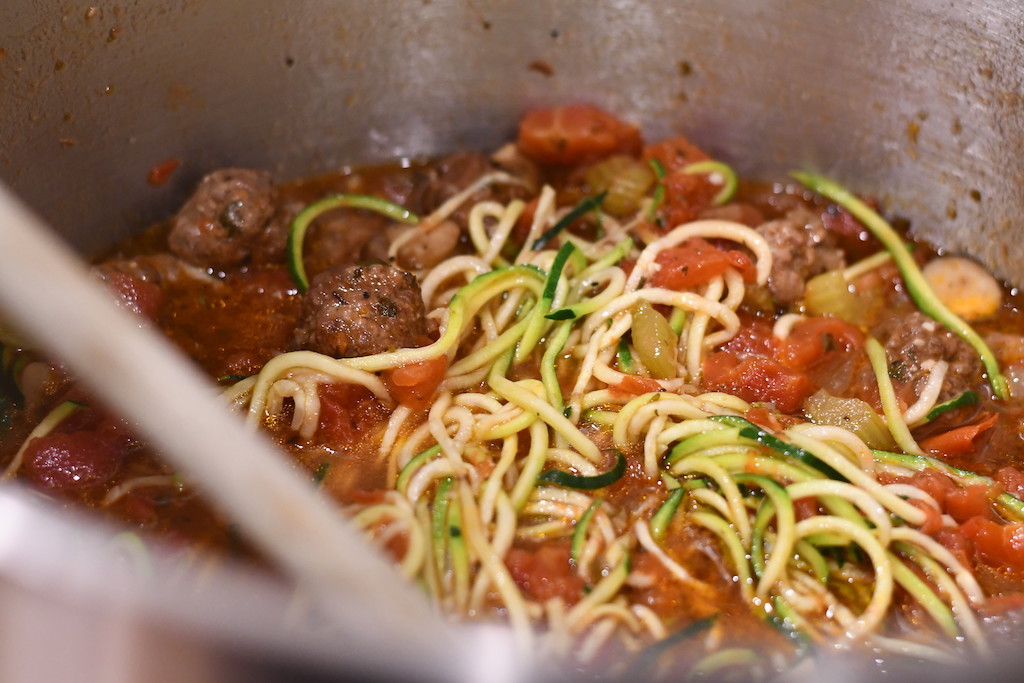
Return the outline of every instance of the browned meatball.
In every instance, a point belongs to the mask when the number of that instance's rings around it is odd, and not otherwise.
[[[414,194],[423,215],[427,215],[438,208],[446,201],[465,189],[483,175],[499,170],[498,166],[481,153],[460,151],[442,158],[430,166],[420,185],[414,190]],[[466,227],[470,207],[478,202],[490,200],[506,203],[515,198],[524,199],[529,196],[528,181],[523,179],[522,184],[497,183],[481,188],[472,195],[471,199],[453,212],[451,219],[462,228]],[[517,172],[505,169],[509,173],[518,176]]]
[[[307,271],[312,274],[321,272],[335,266],[361,261],[386,261],[388,249],[387,229],[390,223],[385,217],[367,211],[340,209],[322,215],[311,227],[305,239],[304,260]]]
[[[200,183],[195,192],[174,217],[168,241],[171,251],[184,260],[194,265],[220,269],[251,263],[263,263],[278,259],[283,255],[287,233],[286,221],[278,218],[277,192],[268,173],[245,169],[222,169],[207,175]]]
[[[934,364],[941,360],[949,363],[939,398],[940,402],[951,399],[968,390],[976,389],[982,380],[982,366],[977,354],[966,342],[937,322],[922,313],[916,311],[907,316],[888,319],[872,332],[884,344],[890,367],[890,373],[896,382],[913,385],[916,396],[920,394]]]
[[[316,351],[334,357],[356,357],[420,345],[426,340],[425,310],[418,284],[412,274],[389,265],[374,265],[336,267],[315,277],[305,295],[301,320],[293,339],[294,347]]]
[[[806,209],[796,207],[782,218],[761,224],[755,229],[767,240],[773,256],[773,264],[768,284],[773,297],[782,304],[791,304],[803,298],[806,280],[825,271],[842,267],[846,264],[842,250],[836,246],[835,237],[824,228],[820,216]]]

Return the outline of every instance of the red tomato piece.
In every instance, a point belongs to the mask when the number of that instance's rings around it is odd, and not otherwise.
[[[793,505],[795,516],[797,521],[801,521],[815,516],[821,514],[820,510],[815,498],[811,497],[806,497],[793,500]]]
[[[595,161],[613,154],[638,155],[643,144],[640,132],[634,125],[626,123],[602,110],[588,105],[569,105],[555,108],[534,110],[527,113],[520,122],[517,143],[520,150],[527,156],[540,163],[563,165],[572,165]]]
[[[570,559],[570,546],[568,542],[556,542],[529,548],[517,547],[511,548],[505,558],[505,562],[515,583],[530,597],[541,603],[555,597],[561,597],[567,605],[575,604],[583,597],[584,580],[574,571]]]
[[[747,401],[773,403],[777,409],[784,413],[795,413],[816,388],[805,373],[785,367],[773,359],[751,355],[741,359],[729,351],[720,351],[710,355],[704,362],[702,368],[704,385],[706,389],[731,393]]]
[[[982,484],[959,487],[954,487],[947,492],[945,503],[945,509],[955,520],[962,523],[973,517],[983,517],[989,515],[991,495],[991,487]]]
[[[320,406],[319,425],[317,439],[336,448],[343,448],[357,444],[370,430],[373,425],[385,419],[389,413],[380,404],[369,390],[361,386],[338,383],[320,384],[319,391]]]
[[[690,164],[711,159],[708,155],[683,136],[677,136],[646,147],[643,153],[644,161],[655,161],[661,165],[666,174],[660,181],[664,189],[664,196],[662,204],[658,209],[658,225],[667,230],[695,219],[705,210],[709,208],[720,189],[718,185],[713,184],[707,174],[699,174],[687,173],[682,170]]]
[[[745,418],[756,425],[771,431],[778,431],[783,429],[783,425],[775,415],[774,413],[764,406],[752,406],[744,415]]]
[[[926,470],[916,473],[906,482],[927,493],[940,507],[944,506],[946,499],[948,493],[956,487],[956,484],[946,475],[933,470]]]
[[[848,258],[855,261],[877,252],[883,247],[876,237],[862,224],[845,209],[835,204],[829,204],[821,215],[824,228],[835,235],[841,248],[848,254]],[[877,210],[877,202],[869,198],[864,201]]]
[[[656,256],[655,261],[661,268],[652,274],[648,282],[651,286],[679,290],[691,289],[697,286],[705,284],[725,273],[729,268],[735,266],[735,260],[725,251],[699,238],[692,238],[677,246],[665,249]]]
[[[68,433],[52,433],[32,440],[24,453],[24,471],[27,477],[44,488],[63,491],[87,489],[107,483],[116,475],[126,454],[125,447],[114,434],[100,430],[87,430]]]
[[[397,367],[386,371],[383,376],[386,385],[394,398],[401,404],[417,410],[427,407],[442,380],[444,379],[448,364],[446,357],[443,356],[429,360]]]
[[[694,174],[678,171],[667,176],[660,181],[664,189],[663,200],[655,213],[655,226],[665,232],[683,224],[696,220],[703,212],[711,207],[720,187],[710,182],[709,177],[705,174]]]
[[[131,275],[119,272],[112,272],[106,275],[105,280],[108,287],[116,296],[117,303],[127,309],[150,320],[155,320],[159,312],[163,299],[163,292],[158,285]]]
[[[927,470],[913,474],[908,483],[924,491],[946,512],[959,522],[963,522],[975,516],[989,516],[990,502],[994,492],[992,487],[983,484],[964,486],[957,485],[948,475],[932,470]],[[921,503],[921,509],[930,508],[927,513],[935,509]],[[923,529],[927,534],[935,530]]]
[[[539,203],[539,197],[535,197],[527,202],[514,227],[511,234],[511,238],[517,245],[521,245],[526,241],[533,223],[537,207]]]
[[[749,401],[773,402],[782,413],[794,413],[816,388],[805,371],[832,352],[847,351],[861,346],[865,337],[857,328],[839,319],[824,317],[808,319],[796,325],[786,340],[780,340],[773,335],[771,322],[746,316],[741,319],[741,328],[735,337],[721,347],[719,352],[711,355],[704,363],[704,382],[709,388],[729,391]]]
[[[830,317],[813,317],[801,321],[794,326],[786,340],[778,347],[777,358],[784,366],[796,369],[806,369],[823,359],[828,354],[834,351],[848,351],[863,346],[864,335],[858,328],[838,318]]]
[[[730,260],[732,265],[742,276],[745,283],[750,284],[756,282],[757,276],[756,266],[753,260],[746,254],[737,250],[728,250],[726,253]]]
[[[151,168],[147,175],[147,181],[154,186],[161,186],[167,183],[181,163],[180,159],[172,158],[158,164]]]
[[[740,357],[751,355],[757,355],[769,357],[775,357],[779,346],[779,340],[772,335],[772,324],[766,320],[740,314],[740,329],[736,335],[720,348],[735,354]]]
[[[1019,498],[1024,497],[1024,473],[1015,467],[1007,466],[999,469],[995,476],[995,480],[1009,493]]]
[[[630,396],[637,396],[651,392],[657,392],[662,390],[660,384],[654,379],[634,375],[626,374],[618,384],[609,385],[609,390],[614,394]]]
[[[958,561],[965,566],[970,566],[971,544],[960,530],[946,527],[944,527],[933,534],[934,538],[955,556]]]
[[[923,440],[920,445],[925,451],[942,454],[962,454],[972,450],[975,439],[984,432],[996,424],[998,418],[998,414],[992,414],[987,418],[975,424],[959,427],[938,435]]]
[[[684,136],[676,136],[645,147],[643,151],[643,159],[648,162],[653,161],[660,163],[668,176],[676,171],[693,163],[710,160],[709,156]]]
[[[1019,571],[1024,570],[1024,523],[1016,522],[1002,525],[983,517],[973,517],[960,526],[960,532],[972,542],[976,552],[986,563]]]
[[[942,513],[933,506],[922,500],[913,499],[908,501],[910,505],[924,512],[926,516],[924,523],[920,527],[920,531],[926,534],[934,534],[943,528],[943,518]]]

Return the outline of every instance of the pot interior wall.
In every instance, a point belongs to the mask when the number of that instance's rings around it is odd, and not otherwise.
[[[1000,1],[866,0],[837,11],[835,3],[765,0],[547,2],[543,0],[314,0],[222,2],[191,0],[129,0],[112,7],[48,0],[7,0],[0,12],[0,176],[82,253],[93,253],[174,210],[204,173],[226,165],[269,168],[282,180],[359,164],[430,155],[461,147],[492,148],[514,136],[517,119],[529,107],[576,101],[592,102],[640,125],[650,140],[683,132],[745,175],[780,180],[793,168],[812,168],[882,200],[885,210],[910,218],[915,233],[954,251],[968,251],[1011,282],[1024,283],[1024,240],[1017,239],[1017,221],[1024,207],[1024,8]],[[149,182],[149,169],[172,159],[182,164],[164,185]]]
[[[432,154],[458,147],[493,147],[513,134],[517,117],[529,106],[576,101],[594,102],[639,124],[651,139],[683,131],[744,173],[774,180],[793,168],[815,168],[882,200],[888,209],[911,219],[916,233],[953,250],[968,250],[1010,281],[1023,281],[1024,242],[1014,239],[1014,218],[1024,210],[1024,159],[1015,151],[1024,148],[1024,25],[1021,7],[995,0],[938,4],[925,0],[871,0],[837,13],[828,3],[771,1],[550,3],[546,2],[355,0],[278,2],[217,3],[137,0],[112,7],[11,0],[0,23],[0,131],[0,176],[80,249],[90,253],[173,210],[203,173],[222,165],[246,165],[273,169],[281,180],[358,163]],[[182,162],[166,186],[147,183],[148,169],[171,158]]]

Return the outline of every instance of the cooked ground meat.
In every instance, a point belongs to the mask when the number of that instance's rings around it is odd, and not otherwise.
[[[484,154],[476,152],[457,152],[444,157],[430,166],[423,183],[418,189],[417,201],[422,215],[427,215],[441,206],[444,202],[465,189],[482,175],[499,170]],[[465,230],[469,209],[472,205],[481,201],[490,200],[506,203],[515,197],[526,198],[529,193],[525,185],[529,180],[524,180],[524,186],[502,183],[496,183],[482,188],[452,214],[451,219]]]
[[[378,260],[383,261],[387,259],[388,242],[387,231],[391,222],[385,217],[366,211],[346,209],[329,212],[316,220],[305,237],[304,262],[308,273],[314,274],[339,265]]]
[[[264,263],[281,257],[285,246],[288,220],[278,215],[278,196],[269,173],[244,169],[222,169],[207,175],[200,183],[195,192],[174,218],[168,240],[170,248],[177,256],[194,265],[221,269],[251,263]]]
[[[768,242],[773,255],[773,265],[768,284],[773,297],[782,304],[791,304],[803,298],[806,280],[825,271],[843,267],[845,263],[843,252],[836,246],[834,238],[823,226],[820,216],[804,208],[796,208],[789,211],[783,218],[770,221],[755,228]]]
[[[293,338],[293,347],[313,350],[334,357],[355,357],[423,344],[426,338],[425,309],[415,277],[408,272],[383,264],[337,267],[322,273],[313,280],[304,298],[301,320]]]
[[[423,213],[427,214],[441,206],[445,201],[464,189],[479,177],[495,169],[484,154],[473,152],[457,152],[444,157],[430,166],[423,184],[419,189],[419,202]]]
[[[894,381],[901,385],[912,385],[915,396],[919,396],[932,368],[937,361],[943,360],[949,363],[939,402],[951,399],[966,391],[975,389],[982,380],[982,365],[976,353],[967,343],[938,323],[922,313],[916,311],[907,316],[887,319],[872,332],[884,345]]]

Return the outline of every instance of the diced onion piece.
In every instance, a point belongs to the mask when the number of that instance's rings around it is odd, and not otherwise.
[[[890,450],[895,447],[895,443],[884,421],[867,402],[854,398],[840,398],[821,390],[808,398],[804,406],[804,411],[810,420],[816,424],[841,427],[855,434],[868,446],[875,449]]]
[[[922,270],[923,275],[938,297],[949,309],[967,321],[975,321],[985,319],[994,315],[1002,304],[1002,289],[998,282],[979,264],[969,259],[961,257],[939,257],[926,264]]]
[[[584,174],[584,179],[594,192],[608,191],[602,203],[602,208],[610,214],[617,216],[627,216],[637,211],[656,179],[654,172],[648,165],[637,159],[624,155],[617,155],[608,158],[588,168]]]
[[[645,301],[641,301],[633,308],[632,335],[633,347],[638,357],[653,377],[660,379],[676,378],[677,372],[676,362],[678,339],[668,320]]]
[[[807,312],[813,315],[831,315],[854,324],[861,324],[863,305],[858,299],[857,295],[852,291],[842,272],[837,270],[833,270],[817,275],[807,282],[804,301]]]

